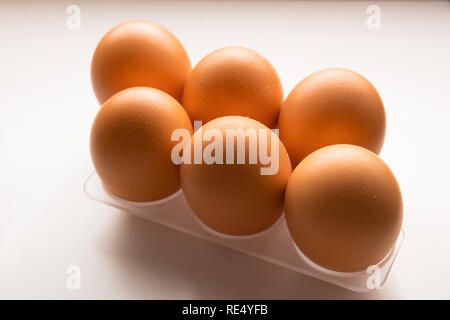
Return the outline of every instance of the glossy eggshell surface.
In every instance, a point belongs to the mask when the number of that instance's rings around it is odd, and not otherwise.
[[[295,169],[290,179],[286,190],[285,203],[286,221],[291,235],[298,248],[312,261],[321,266],[334,271],[351,272],[365,270],[368,266],[377,264],[391,251],[401,230],[403,213],[402,195],[396,179],[386,164],[374,153],[361,147],[350,145],[334,145],[317,150],[304,159]]]
[[[123,199],[131,201],[155,201],[169,196],[180,188],[179,167],[172,162],[171,155],[172,148],[177,142],[171,141],[171,134],[175,129],[183,128],[192,134],[193,130],[191,122],[187,114],[180,104],[173,98],[160,90],[142,87],[135,87],[118,92],[106,101],[99,111],[95,119],[91,130],[90,145],[92,159],[96,170],[105,187],[113,194]]]
[[[347,69],[333,68],[316,72],[303,79],[289,94],[281,109],[279,121],[280,137],[289,153],[293,166],[297,165],[302,159],[312,152],[324,146],[335,144],[353,144],[367,148],[378,154],[381,150],[384,141],[386,121],[383,103],[377,91],[369,81],[358,73]]]
[[[186,83],[183,98],[183,105],[193,121],[200,120],[205,123],[218,117],[233,115],[246,116],[261,122],[270,128],[275,128],[283,98],[283,92],[281,83],[277,73],[269,61],[255,51],[241,47],[227,47],[212,52],[200,61],[192,71]]]
[[[182,45],[174,35],[164,28],[154,23],[147,21],[133,20],[119,25],[110,30],[100,41],[93,56],[91,67],[91,77],[94,91],[101,105],[111,96],[122,89],[138,86],[144,86],[157,88],[171,95],[180,102],[184,85],[191,68],[189,57]]]
[[[216,231],[230,235],[247,235],[257,233],[271,227],[280,217],[283,210],[284,193],[291,171],[291,167],[288,155],[284,147],[273,132],[259,122],[248,118],[236,116],[230,116],[215,119],[202,127],[202,133],[212,128],[220,131],[224,138],[223,160],[224,164],[206,164],[182,163],[181,168],[181,183],[186,198],[189,205],[198,218],[209,227]],[[225,164],[226,130],[241,129],[245,130],[250,129],[262,129],[265,134],[261,139],[267,138],[269,151],[272,147],[270,136],[274,137],[278,142],[278,150],[274,144],[273,153],[278,153],[279,161],[279,167],[274,175],[262,175],[260,168],[264,167],[259,156],[256,164],[249,164],[248,160],[243,164]],[[191,139],[190,148],[194,152],[194,140],[202,135],[200,131],[196,131]],[[211,142],[204,141],[202,148]],[[248,143],[246,143],[246,154],[248,155]],[[235,144],[234,153],[236,155],[237,144]]]

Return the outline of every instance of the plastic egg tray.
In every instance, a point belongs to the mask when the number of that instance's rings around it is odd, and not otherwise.
[[[84,186],[85,193],[92,200],[126,211],[143,218],[168,227],[263,260],[283,267],[336,285],[357,292],[366,292],[381,288],[384,284],[389,274],[403,241],[404,231],[402,230],[392,250],[381,262],[362,271],[349,273],[337,272],[326,269],[315,264],[306,257],[296,246],[291,238],[283,215],[272,227],[260,233],[246,236],[230,236],[219,233],[209,228],[200,221],[190,209],[181,190],[164,199],[152,202],[140,203],[123,200],[109,193],[104,187],[95,171],[87,179]]]

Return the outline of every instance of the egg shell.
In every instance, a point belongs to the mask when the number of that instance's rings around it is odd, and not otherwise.
[[[288,151],[294,167],[305,157],[312,152],[325,146],[335,144],[353,144],[367,148],[378,154],[381,150],[384,141],[386,122],[385,112],[383,103],[377,91],[369,81],[361,75],[351,70],[340,68],[332,68],[316,72],[303,79],[290,93],[281,108],[279,122],[280,137]]]
[[[288,154],[276,135],[264,125],[252,119],[238,116],[228,116],[215,119],[203,126],[201,130],[195,132],[190,142],[191,154],[194,155],[194,141],[210,129],[216,129],[221,132],[223,139],[223,164],[206,164],[203,160],[202,164],[186,163],[181,164],[181,184],[188,204],[199,219],[210,228],[221,233],[229,235],[248,235],[257,233],[270,227],[279,219],[283,211],[284,193],[291,171],[291,167]],[[248,129],[263,130],[265,135],[257,140],[266,138],[269,150],[278,156],[279,162],[278,170],[273,175],[261,175],[261,168],[269,165],[262,165],[260,156],[255,164],[250,164],[248,160],[249,140],[246,140],[246,160],[244,164],[237,164],[237,160],[232,164],[226,164],[226,129],[242,129],[244,133]],[[278,149],[271,142],[270,137],[275,138],[278,142]],[[211,142],[202,140],[202,151]],[[237,153],[237,143],[235,143],[234,150],[235,158]],[[243,133],[237,135],[243,136]]]
[[[184,48],[178,39],[170,32],[164,28],[150,21],[133,20],[118,25],[105,34],[95,50],[91,65],[91,78],[94,91],[100,104],[104,103],[113,94],[123,89],[138,86],[144,86],[153,87],[165,91],[179,101],[181,100],[184,85],[191,68],[190,60]]]
[[[164,92],[153,88],[137,87],[126,89],[117,93],[107,100],[98,113],[91,128],[90,144],[91,156],[96,170],[105,187],[113,194],[125,200],[142,202],[159,200],[166,197],[180,189],[179,165],[175,165],[171,158],[172,149],[177,142],[171,140],[172,133],[175,129],[184,128],[192,135],[193,130],[191,122],[186,112],[176,100]]]
[[[210,53],[199,62],[192,71],[186,83],[183,98],[183,104],[192,120],[200,120],[205,123],[218,117],[232,115],[247,116],[261,122],[270,128],[275,128],[283,98],[283,92],[281,83],[277,73],[268,60],[253,50],[241,47],[226,47]]]
[[[396,179],[386,164],[374,153],[362,147],[351,145],[333,145],[317,150],[305,158],[295,169],[287,186],[285,198],[285,215],[289,231],[298,248],[312,261],[321,266],[331,270],[343,272],[353,272],[365,270],[369,266],[378,264],[392,249],[401,230],[403,215],[403,206],[401,192]]]

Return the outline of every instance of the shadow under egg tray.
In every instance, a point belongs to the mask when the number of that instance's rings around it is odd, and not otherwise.
[[[219,233],[209,228],[200,221],[191,210],[188,205],[181,189],[168,197],[157,201],[143,203],[127,201],[114,196],[105,189],[98,175],[94,172],[87,179],[84,186],[85,194],[92,200],[126,211],[143,218],[168,227],[220,245],[254,257],[327,282],[357,292],[366,292],[382,287],[388,276],[404,239],[404,231],[402,230],[391,252],[378,264],[370,267],[363,271],[347,273],[329,270],[317,265],[306,257],[297,247],[291,238],[283,215],[272,227],[260,233],[247,236],[230,236]]]

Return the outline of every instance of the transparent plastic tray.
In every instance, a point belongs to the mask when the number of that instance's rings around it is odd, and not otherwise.
[[[283,215],[272,227],[258,234],[247,236],[230,236],[218,233],[201,223],[190,209],[181,190],[164,199],[152,202],[142,203],[132,202],[120,199],[109,193],[103,186],[101,181],[94,171],[87,179],[84,186],[84,190],[87,196],[93,200],[128,212],[154,222],[232,249],[274,264],[284,267],[356,292],[366,292],[383,286],[389,274],[404,238],[404,231],[402,230],[397,241],[392,250],[382,261],[375,266],[370,266],[366,271],[347,273],[337,272],[326,269],[315,264],[306,257],[302,253],[295,245],[291,238]]]

